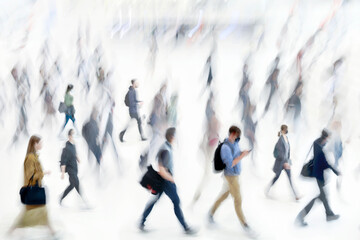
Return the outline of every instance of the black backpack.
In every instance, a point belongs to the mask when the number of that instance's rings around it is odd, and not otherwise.
[[[124,102],[127,107],[131,106],[130,105],[129,94],[129,90],[125,96]]]
[[[221,157],[221,148],[225,142],[219,142],[219,144],[215,151],[214,158],[214,168],[215,172],[219,173],[220,172],[224,170],[226,166]]]

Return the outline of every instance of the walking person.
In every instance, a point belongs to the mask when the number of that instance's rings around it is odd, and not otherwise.
[[[165,135],[166,141],[162,146],[159,151],[157,155],[158,169],[158,173],[164,180],[163,184],[162,189],[155,197],[155,199],[150,200],[147,205],[142,215],[142,218],[139,227],[140,231],[145,231],[145,223],[147,218],[151,212],[156,202],[159,200],[164,192],[171,200],[174,206],[174,211],[177,218],[181,224],[186,234],[190,234],[191,235],[196,233],[196,231],[188,226],[184,218],[183,213],[180,207],[180,199],[177,192],[177,188],[173,176],[174,171],[173,168],[173,152],[172,145],[175,140],[175,128],[168,128]]]
[[[146,168],[149,157],[151,160],[153,156],[161,145],[163,141],[163,137],[167,127],[167,114],[166,116],[167,108],[167,101],[166,97],[167,85],[165,82],[161,87],[159,91],[155,96],[153,103],[153,108],[150,117],[149,125],[150,123],[152,130],[152,136],[150,141],[149,148],[140,156],[140,160],[139,165],[141,169]]]
[[[256,233],[250,228],[246,220],[241,207],[242,203],[242,200],[240,191],[239,176],[241,172],[241,160],[250,153],[247,151],[241,151],[239,147],[239,143],[241,134],[241,130],[235,126],[231,126],[229,129],[229,137],[225,139],[224,143],[221,148],[221,158],[224,164],[226,165],[224,171],[224,185],[223,190],[220,196],[216,201],[212,207],[209,214],[209,222],[214,224],[214,215],[221,204],[227,197],[231,194],[234,199],[234,204],[237,216],[240,222],[247,234],[251,237],[256,237]]]
[[[138,111],[138,106],[142,106],[143,102],[138,100],[137,98],[136,87],[137,89],[139,85],[138,80],[135,79],[131,80],[131,85],[127,94],[125,98],[125,103],[129,108],[130,119],[136,119],[138,125],[138,129],[141,136],[142,141],[146,141],[147,140],[144,136],[142,127],[142,123],[141,118]],[[121,142],[124,142],[124,136],[129,124],[129,122],[126,127],[122,132],[121,130],[119,137]]]
[[[78,130],[76,125],[75,124],[75,119],[74,115],[75,113],[75,109],[73,105],[73,98],[72,94],[73,86],[72,84],[69,84],[67,87],[64,99],[64,102],[67,108],[66,107],[65,116],[65,122],[59,134],[59,137],[65,128],[69,120],[71,120],[78,134]]]
[[[286,125],[281,125],[281,130],[278,134],[279,139],[278,140],[275,146],[274,151],[274,157],[276,158],[273,169],[274,173],[276,174],[270,185],[265,192],[266,196],[270,195],[269,194],[270,189],[279,178],[284,169],[288,177],[290,185],[294,194],[296,200],[300,200],[293,186],[291,178],[291,170],[290,149],[290,144],[287,136],[288,130],[288,126]]]
[[[314,157],[313,160],[313,168],[311,176],[316,178],[317,184],[319,188],[320,194],[309,202],[302,211],[301,210],[296,219],[296,223],[302,226],[307,226],[307,223],[303,220],[312,208],[316,200],[319,199],[323,204],[325,209],[326,215],[326,221],[332,221],[338,219],[341,215],[334,214],[329,205],[324,188],[325,184],[324,174],[324,170],[329,168],[337,175],[341,174],[328,163],[324,153],[323,148],[327,142],[329,137],[329,133],[325,130],[323,130],[320,138],[316,139],[313,144]]]
[[[78,173],[78,163],[80,163],[80,161],[77,155],[75,144],[73,136],[74,134],[74,130],[70,129],[68,133],[68,140],[62,152],[61,156],[61,160],[60,164],[61,168],[61,179],[63,180],[65,176],[65,172],[67,172],[69,176],[69,180],[70,184],[66,189],[62,195],[60,199],[60,205],[62,205],[62,202],[67,195],[75,188],[79,195],[82,197],[81,192],[80,194],[79,180],[77,175]]]
[[[201,180],[194,195],[192,203],[195,204],[200,198],[204,188],[206,183],[208,183],[210,175],[212,165],[211,163],[213,159],[215,151],[219,141],[219,135],[220,123],[216,115],[214,107],[214,96],[212,92],[211,92],[207,103],[205,112],[206,114],[206,133],[200,146],[201,150],[203,153],[205,158],[204,165],[204,172]]]
[[[82,134],[86,141],[88,145],[89,149],[94,155],[98,164],[99,165],[100,165],[102,157],[102,152],[100,146],[99,133],[99,129],[97,120],[98,112],[96,108],[93,108],[90,118],[90,120],[86,123],[84,125],[82,129]]]
[[[50,171],[44,171],[40,162],[38,152],[42,147],[42,142],[40,137],[34,135],[31,136],[28,144],[27,151],[24,163],[24,186],[34,186],[38,185],[40,188],[42,185],[42,181],[44,176],[50,174]],[[11,234],[15,229],[20,228],[31,227],[41,225],[46,226],[49,230],[53,238],[54,239],[58,239],[56,233],[50,223],[48,217],[48,213],[46,205],[42,204],[43,205],[26,205],[24,211],[23,211],[10,229],[8,233]]]

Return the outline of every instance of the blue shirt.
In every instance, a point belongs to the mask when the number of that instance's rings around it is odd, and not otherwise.
[[[241,161],[233,167],[232,168],[232,163],[235,158],[239,156],[240,156],[241,152],[239,146],[240,145],[236,142],[232,143],[227,139],[226,138],[223,145],[222,145],[220,154],[223,161],[226,166],[224,170],[224,174],[227,176],[236,176],[240,175],[241,169]]]

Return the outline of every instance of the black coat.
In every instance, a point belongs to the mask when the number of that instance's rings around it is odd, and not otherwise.
[[[315,141],[314,142],[313,146],[314,152],[314,157],[313,174],[312,172],[313,177],[314,177],[320,181],[324,182],[324,170],[328,169],[329,168],[337,175],[338,175],[338,171],[333,168],[327,161],[325,155],[323,151],[323,146],[321,143],[322,139],[320,138]]]
[[[60,165],[63,166],[65,165],[66,167],[66,172],[70,173],[68,174],[73,174],[77,175],[78,170],[77,163],[76,150],[75,145],[74,145],[68,141],[67,140],[66,145],[63,150],[61,156],[61,161]]]
[[[284,145],[285,138],[284,140],[282,135],[278,140],[275,146],[274,151],[274,155],[276,159],[274,165],[273,170],[276,174],[280,173],[283,169],[284,162],[285,163],[289,163],[290,155],[290,143],[289,146],[289,151],[286,157],[286,152],[285,143]]]

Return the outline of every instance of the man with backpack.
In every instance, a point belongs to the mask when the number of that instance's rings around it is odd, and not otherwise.
[[[229,137],[216,149],[215,154],[214,160],[215,166],[215,170],[220,170],[219,165],[220,158],[223,162],[224,176],[224,189],[220,196],[214,204],[211,209],[209,215],[209,222],[214,223],[213,217],[216,211],[222,202],[231,194],[234,199],[234,202],[236,213],[244,229],[251,237],[255,237],[255,234],[252,229],[248,225],[243,213],[241,206],[242,201],[240,192],[239,177],[241,170],[241,161],[244,157],[248,155],[250,151],[245,151],[241,152],[239,146],[241,131],[237,126],[231,126],[229,130]]]
[[[138,112],[138,105],[142,105],[143,103],[142,101],[138,101],[137,99],[136,90],[134,89],[138,88],[139,84],[137,80],[132,78],[131,83],[132,84],[129,88],[124,101],[126,106],[129,107],[129,112],[131,119],[136,119],[138,126],[139,132],[141,136],[142,141],[146,141],[147,140],[144,136],[142,126],[142,122]],[[128,123],[126,127],[122,132],[121,130],[119,137],[121,142],[124,142],[124,136],[126,131],[128,127]]]

